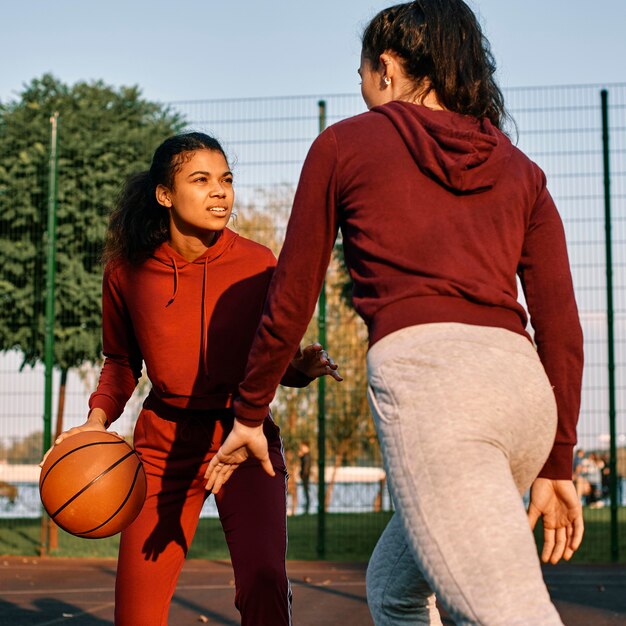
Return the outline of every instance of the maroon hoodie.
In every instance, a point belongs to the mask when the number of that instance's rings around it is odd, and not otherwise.
[[[562,222],[547,190],[544,173],[487,120],[445,111],[433,111],[419,105],[395,101],[331,126],[314,141],[303,167],[284,244],[235,408],[237,417],[247,423],[259,423],[265,416],[282,372],[304,332],[313,313],[337,233],[342,230],[346,261],[354,284],[353,304],[368,326],[370,345],[390,333],[411,325],[435,322],[455,322],[504,328],[526,336],[527,315],[517,299],[517,276],[523,286],[539,354],[555,392],[559,415],[556,443],[541,475],[552,478],[571,478],[572,452],[576,439],[583,362],[582,336],[573,289]]]
[[[97,388],[90,398],[89,407],[104,409],[109,424],[118,418],[136,386],[144,361],[152,387],[146,405],[162,414],[180,409],[208,410],[228,407],[243,375],[247,357],[260,318],[267,289],[275,264],[275,258],[270,249],[225,229],[203,255],[190,263],[165,242],[143,263],[135,266],[121,261],[106,267],[103,280],[103,351],[106,358]],[[287,371],[281,383],[291,386],[304,386],[312,380],[286,365]]]

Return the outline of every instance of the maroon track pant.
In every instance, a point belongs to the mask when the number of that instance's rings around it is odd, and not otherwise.
[[[210,420],[194,411],[172,420],[159,417],[154,411],[143,408],[135,429],[134,444],[141,457],[149,481],[146,502],[138,518],[122,533],[117,568],[115,626],[167,626],[170,604],[182,566],[197,527],[201,509],[206,496],[204,474],[208,464],[232,426],[233,418],[229,411],[213,412]],[[285,626],[291,623],[291,591],[285,570],[286,536],[286,469],[278,427],[267,418],[264,428],[276,477],[268,476],[257,462],[247,461],[238,468],[215,498],[230,553],[235,576],[235,604],[241,614],[243,626]]]

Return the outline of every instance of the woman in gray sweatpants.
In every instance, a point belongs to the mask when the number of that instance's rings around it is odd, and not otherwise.
[[[562,624],[545,588],[531,529],[541,516],[544,529],[543,561],[569,559],[583,537],[582,511],[571,478],[583,364],[582,339],[562,224],[540,168],[514,146],[501,129],[507,117],[501,93],[493,79],[494,63],[474,14],[462,0],[419,0],[380,11],[364,30],[360,69],[361,91],[369,111],[329,126],[312,144],[302,170],[284,242],[238,397],[234,400],[235,426],[206,472],[210,487],[218,489],[248,455],[266,459],[267,445],[260,428],[278,382],[307,327],[340,228],[346,263],[354,284],[352,301],[369,328],[368,391],[396,511],[373,553],[367,575],[368,601],[376,626],[441,624],[434,594],[458,624],[489,626],[556,626]],[[525,512],[520,494],[531,487],[529,511]],[[518,301],[518,278],[528,305],[528,313]],[[526,330],[529,312],[534,338]]]
[[[552,216],[552,233],[535,205],[523,227],[507,244],[517,248],[517,265],[502,263],[495,244],[491,261],[499,272],[520,275],[533,320],[540,332],[539,352],[527,338],[504,327],[491,327],[489,309],[468,320],[450,306],[432,306],[424,323],[401,327],[374,342],[368,353],[368,397],[376,425],[396,511],[378,543],[369,564],[367,578],[368,601],[376,626],[441,624],[434,593],[459,625],[554,626],[562,624],[544,585],[531,528],[542,515],[545,531],[544,561],[570,558],[583,536],[582,513],[570,479],[571,458],[561,451],[566,443],[571,453],[573,427],[577,418],[582,364],[582,343],[563,238]],[[463,68],[481,40],[479,27],[469,8],[460,0],[423,0],[382,10],[364,31],[361,71],[363,93],[368,105],[385,103],[377,83],[422,80],[422,92],[436,105],[442,78],[451,74],[436,67],[455,52],[453,29],[459,36],[457,67]],[[455,253],[446,251],[431,264],[441,277],[477,279],[468,263],[464,274],[449,261]],[[468,237],[458,243],[478,255],[485,254],[485,241]],[[528,516],[520,496],[533,485],[532,498]],[[424,172],[425,150],[423,143],[413,155]],[[568,379],[554,362],[560,358],[572,369]],[[560,269],[549,279],[545,268],[551,263]],[[564,422],[555,443],[559,419],[558,400]],[[466,130],[459,123],[447,139]],[[407,128],[394,120],[394,126],[404,136]],[[489,197],[486,191],[482,210],[489,210]],[[439,137],[441,156],[450,156]],[[489,60],[487,43],[482,40],[482,48]],[[476,302],[474,294],[458,294]],[[543,469],[545,476],[560,479],[536,478]],[[562,306],[560,320],[553,312]],[[504,226],[500,236],[511,236]],[[510,175],[519,174],[510,163]],[[457,201],[455,210],[467,208]]]
[[[535,350],[525,338],[503,329],[440,322],[407,328],[384,337],[368,353],[369,396],[397,510],[379,542],[370,562],[367,581],[368,600],[376,625],[441,624],[431,587],[458,619],[457,624],[553,625],[562,624],[547,594],[521,497],[540,471],[552,447],[557,421],[554,394]]]

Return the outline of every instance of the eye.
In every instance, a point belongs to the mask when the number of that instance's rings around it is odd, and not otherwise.
[[[226,184],[233,184],[233,177],[226,177],[228,178],[224,178],[223,181]]]
[[[200,176],[194,179],[193,178],[193,182],[207,182],[207,180],[206,176]]]

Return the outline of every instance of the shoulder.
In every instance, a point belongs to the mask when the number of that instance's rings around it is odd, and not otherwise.
[[[524,152],[514,144],[511,141],[511,162],[515,168],[519,168],[521,173],[534,179],[538,179],[545,178],[545,174],[539,165],[534,161]],[[505,137],[507,136],[502,133]]]
[[[120,259],[114,259],[106,263],[103,270],[103,283],[118,283],[128,272],[130,268],[130,264],[126,260]]]
[[[325,129],[313,142],[307,156],[307,167],[324,172],[335,166],[339,167],[355,158],[361,158],[365,154],[374,152],[376,147],[393,145],[395,147],[401,139],[390,131],[391,124],[387,117],[375,111],[369,111],[364,113],[338,121]]]
[[[232,254],[244,257],[272,267],[276,264],[276,258],[273,252],[266,246],[258,242],[251,239],[235,233],[227,229],[229,233],[233,233],[234,237],[231,249]]]
[[[341,120],[328,127],[328,130],[332,132],[339,138],[356,132],[360,133],[368,129],[374,129],[380,127],[387,127],[389,124],[387,117],[375,111],[368,111],[363,113]]]

